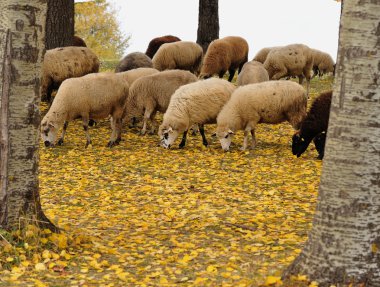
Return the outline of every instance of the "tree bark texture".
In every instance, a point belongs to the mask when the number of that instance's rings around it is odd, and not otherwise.
[[[46,22],[46,34],[45,43],[46,49],[53,49],[53,48],[69,46],[73,45],[74,27],[74,0],[48,0],[48,8]]]
[[[197,43],[202,46],[204,53],[206,52],[209,44],[214,40],[219,38],[219,27],[218,4],[218,0],[199,0],[198,28],[197,33]]]
[[[38,169],[38,155],[40,114],[39,110],[40,98],[39,94],[41,61],[44,48],[43,38],[44,34],[44,25],[46,17],[46,0],[21,0],[17,1],[9,0],[2,0],[0,15],[1,20],[0,33],[0,72],[1,76],[0,87],[0,159],[1,163],[0,178],[0,228],[7,229],[13,229],[29,223],[33,220],[40,225],[50,226],[49,222],[41,210],[39,194]]]
[[[362,0],[345,0],[340,25],[340,33],[336,76],[327,137],[326,151],[321,178],[317,208],[309,238],[302,252],[285,273],[285,278],[291,274],[303,274],[325,286],[332,284],[339,286],[352,282],[354,286],[380,286],[380,88],[380,1]]]

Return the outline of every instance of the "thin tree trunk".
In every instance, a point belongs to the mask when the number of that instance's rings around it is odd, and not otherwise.
[[[41,226],[48,227],[55,230],[55,228],[42,212],[40,204],[38,174],[38,159],[40,115],[39,110],[40,99],[39,94],[41,59],[44,48],[43,38],[46,13],[46,0],[19,0],[16,5],[14,0],[7,0],[1,2],[0,51],[1,59],[0,68],[1,79],[0,84],[0,159],[1,163],[0,178],[0,228],[7,229],[14,229],[33,222]]]
[[[209,44],[214,40],[219,38],[219,27],[218,4],[218,0],[199,0],[198,28],[197,35],[197,43],[202,46],[204,52],[206,52]]]
[[[48,0],[48,7],[46,23],[46,34],[45,45],[47,50],[59,47],[69,46],[73,45],[74,29],[74,0]]]
[[[380,1],[345,0],[341,20],[336,78],[328,131],[326,149],[319,193],[317,208],[309,238],[302,252],[285,273],[285,278],[291,274],[303,274],[325,286],[353,283],[353,286],[380,286],[380,113]]]

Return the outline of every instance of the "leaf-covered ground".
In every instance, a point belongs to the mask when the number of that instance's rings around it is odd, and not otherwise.
[[[317,153],[312,145],[302,157],[297,159],[291,153],[290,143],[293,132],[289,124],[259,126],[256,133],[258,145],[255,150],[243,152],[239,150],[243,140],[242,132],[238,132],[231,152],[223,152],[216,138],[211,138],[216,126],[205,126],[210,145],[207,149],[203,147],[199,135],[189,137],[186,148],[166,150],[158,146],[158,135],[139,136],[137,129],[126,129],[121,144],[111,149],[105,147],[110,135],[109,123],[105,121],[90,129],[93,145],[85,149],[85,136],[79,121],[69,125],[65,145],[52,148],[40,147],[40,186],[42,206],[48,217],[64,231],[57,235],[30,226],[27,230],[10,234],[0,233],[0,286],[261,286],[279,286],[281,272],[299,253],[307,237],[315,207],[322,162],[316,159]],[[332,79],[326,78],[312,81],[311,97],[332,87]],[[300,282],[306,278],[299,276]]]

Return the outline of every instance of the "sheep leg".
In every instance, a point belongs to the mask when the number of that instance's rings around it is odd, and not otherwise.
[[[231,69],[227,70],[229,71],[229,76],[228,81],[231,82],[234,77],[235,73],[235,69]]]
[[[302,85],[303,84],[304,76],[302,75],[300,75],[298,76],[299,80],[299,84]]]
[[[158,124],[156,120],[155,119],[156,112],[153,112],[150,117],[151,125],[151,129],[150,134],[153,135],[155,134],[156,126],[157,128]]]
[[[310,78],[307,78],[306,81],[306,86],[307,94],[307,98],[309,98],[310,84]]]
[[[91,140],[88,129],[88,123],[89,119],[87,117],[83,117],[82,119],[83,123],[83,127],[86,135],[86,143],[85,147],[87,148],[89,144],[90,145],[92,143]]]
[[[149,108],[146,108],[145,110],[143,122],[143,127],[140,133],[142,134],[140,135],[145,135],[146,133],[147,127],[147,123],[149,119],[150,119],[153,113],[153,109]]]
[[[271,80],[278,80],[285,76],[286,76],[287,72],[286,70],[281,70],[283,71],[280,71],[274,74],[271,78]]]
[[[254,149],[256,145],[256,144],[255,129],[253,129],[249,132],[251,132],[252,141],[251,142],[251,149]]]
[[[245,151],[247,149],[248,145],[248,140],[249,134],[251,130],[251,128],[249,127],[247,127],[244,132],[244,138],[243,145],[241,149],[243,151]]]
[[[204,126],[203,124],[201,125],[200,123],[199,128],[199,130],[202,137],[202,139],[203,145],[207,147],[208,145],[207,139],[206,139],[204,130]]]
[[[181,141],[179,145],[179,149],[180,147],[181,149],[185,146],[186,142],[186,138],[187,136],[188,130],[185,130],[183,134],[182,140]]]
[[[64,137],[68,126],[68,122],[66,121],[65,121],[63,126],[63,130],[60,138],[58,141],[58,145],[62,145],[64,141]]]
[[[225,71],[221,71],[219,74],[219,78],[223,78],[223,77],[225,73]]]
[[[107,147],[112,147],[119,144],[121,140],[122,122],[123,124],[123,122],[121,117],[112,116],[110,120],[111,122],[111,124],[112,132],[110,140],[107,145]]]

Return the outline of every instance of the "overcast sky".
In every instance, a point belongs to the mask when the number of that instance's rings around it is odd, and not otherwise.
[[[219,0],[219,10],[220,38],[231,35],[242,36],[248,41],[250,49],[249,56],[250,61],[260,48],[297,43],[302,43],[314,48],[327,52],[335,59],[337,53],[340,10],[340,3],[333,0]],[[183,40],[196,41],[198,22],[198,0],[107,0],[116,8],[121,30],[127,35],[131,35],[130,47],[126,50],[125,54],[137,51],[145,52],[149,42],[152,38],[169,34],[177,36]]]

